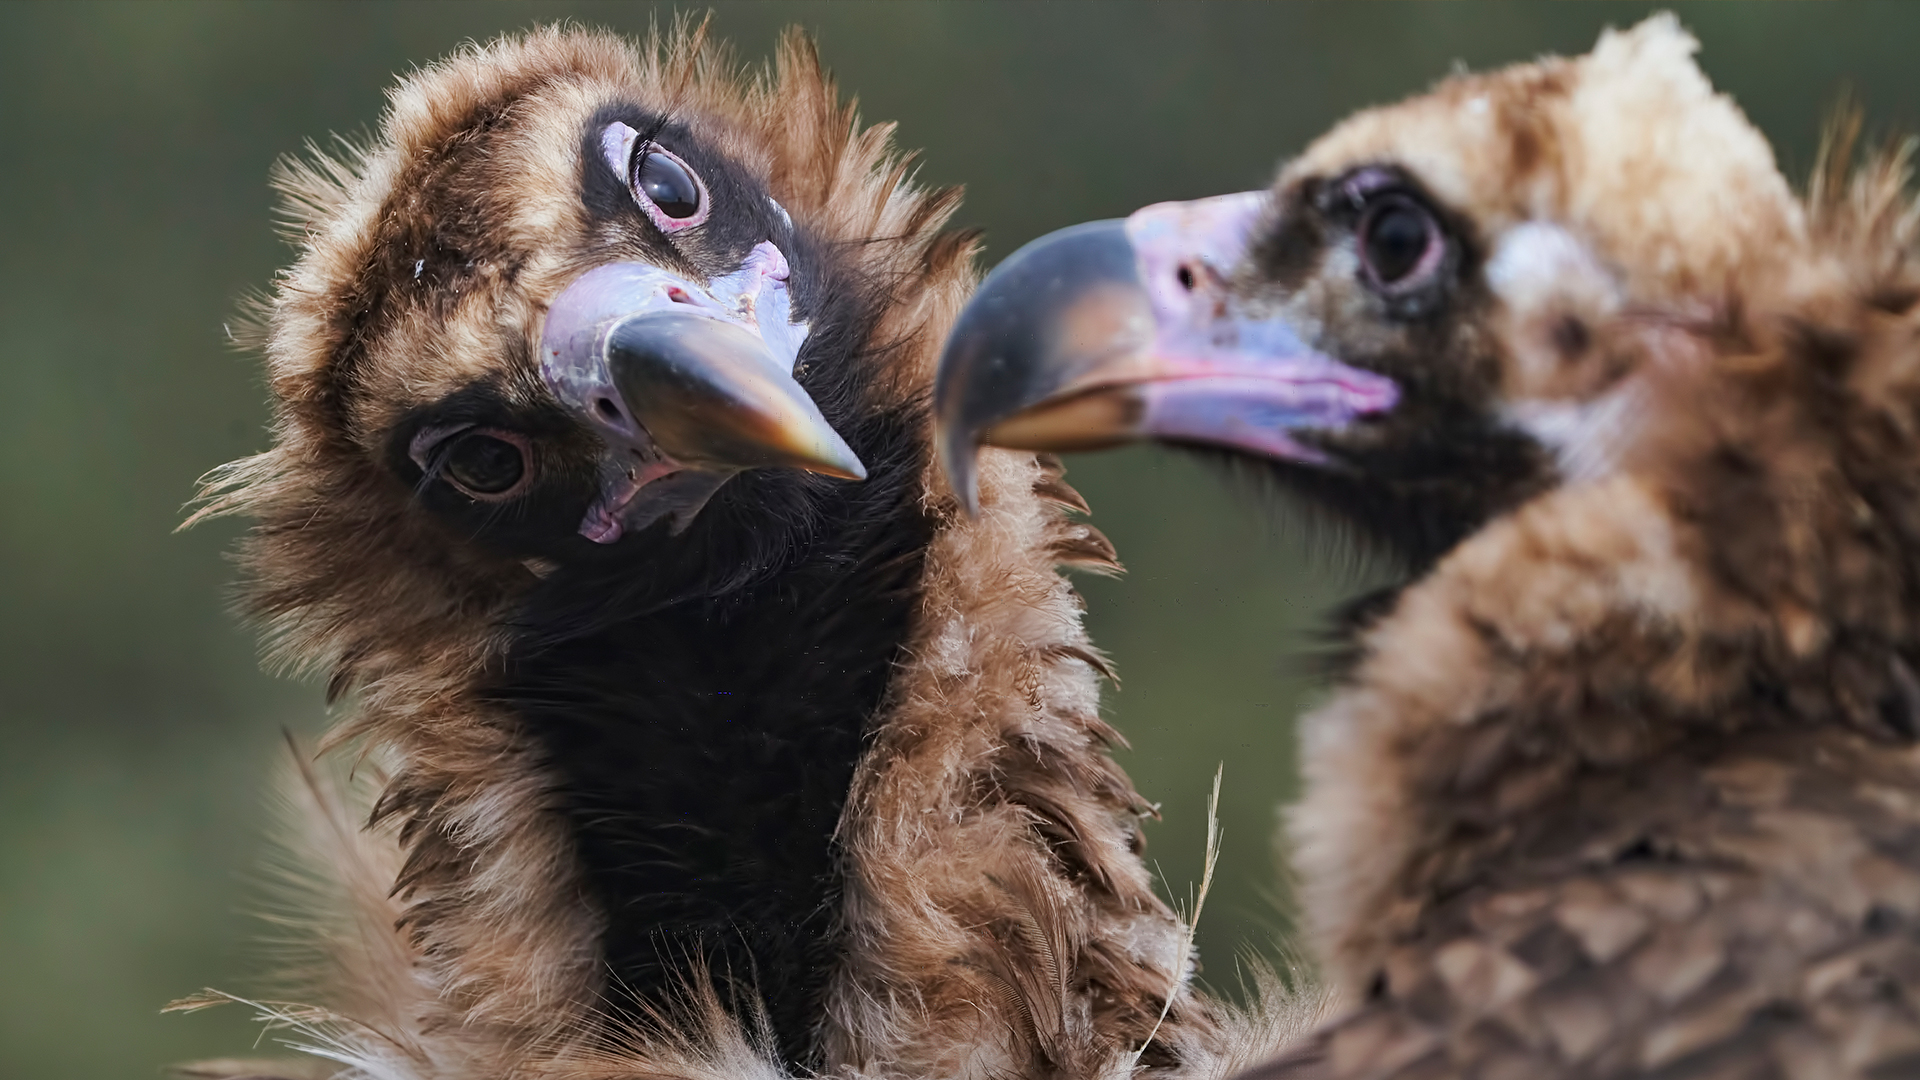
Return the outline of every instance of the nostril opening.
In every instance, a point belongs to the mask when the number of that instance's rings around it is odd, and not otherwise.
[[[668,288],[667,293],[668,299],[675,303],[689,304],[693,303],[691,296],[684,290],[676,286]]]
[[[1184,264],[1178,268],[1176,276],[1182,289],[1189,292],[1193,290],[1195,283],[1195,277],[1190,267]]]
[[[619,422],[623,420],[621,410],[613,401],[605,397],[596,398],[595,406],[598,412],[604,419],[610,422]]]

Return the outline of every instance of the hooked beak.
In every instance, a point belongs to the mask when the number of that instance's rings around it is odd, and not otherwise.
[[[943,353],[936,381],[935,409],[940,455],[953,485],[971,511],[977,504],[976,454],[982,445],[1052,452],[1095,449],[1146,439],[1217,444],[1280,459],[1320,462],[1324,456],[1289,437],[1293,431],[1335,429],[1393,406],[1398,390],[1386,377],[1347,366],[1308,347],[1295,329],[1279,316],[1244,314],[1227,287],[1266,208],[1264,192],[1145,207],[1127,219],[1094,222],[1056,231],[1017,250],[989,275],[961,315]]]
[[[599,267],[581,276],[554,300],[542,333],[541,371],[557,395],[603,436],[611,450],[600,499],[588,513],[581,532],[602,544],[668,515],[681,530],[719,486],[740,470],[787,466],[850,480],[864,480],[866,468],[792,376],[793,368],[809,328],[791,323],[785,257],[769,242],[756,247],[738,272],[702,285],[648,265],[624,262]]]

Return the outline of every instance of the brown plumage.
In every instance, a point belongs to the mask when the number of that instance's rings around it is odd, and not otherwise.
[[[1277,476],[1405,559],[1411,581],[1374,605],[1340,689],[1302,722],[1307,793],[1287,817],[1312,935],[1350,1010],[1255,1078],[1888,1078],[1920,1075],[1920,351],[1920,253],[1904,148],[1847,175],[1855,147],[1843,131],[1808,197],[1793,197],[1763,139],[1691,63],[1694,42],[1666,16],[1603,38],[1592,54],[1448,80],[1424,97],[1357,115],[1314,144],[1258,200],[1142,211],[1131,232],[1147,291],[1155,268],[1180,268],[1180,289],[1153,293],[1162,334],[1184,317],[1211,329],[1209,361],[1242,381],[1173,388],[1231,418],[1253,380],[1334,387],[1259,432],[1167,413],[1166,371],[1192,358],[1152,345],[1107,383],[1037,364],[1078,412],[1043,393],[949,412],[991,441],[1040,446],[1099,433],[1200,440],[1276,459]]]
[[[1145,804],[1106,751],[1119,737],[1098,716],[1099,659],[1059,565],[1114,569],[1106,540],[1065,515],[1079,497],[1031,453],[992,456],[979,518],[962,516],[930,463],[926,390],[940,338],[972,285],[970,238],[940,230],[959,196],[916,188],[885,127],[861,128],[798,34],[766,72],[741,72],[696,30],[637,46],[606,36],[550,29],[468,50],[406,78],[368,149],[287,165],[279,178],[299,255],[266,302],[264,344],[276,413],[273,448],[215,474],[204,514],[250,514],[247,601],[281,663],[323,675],[345,712],[323,747],[332,765],[298,770],[295,847],[318,955],[275,1015],[323,1059],[319,1073],[386,1080],[827,1075],[976,1077],[1218,1073],[1271,1047],[1286,1018],[1237,1022],[1187,989],[1188,938],[1137,857]],[[659,301],[723,311],[700,325],[718,349],[806,336],[776,371],[728,369],[783,396],[772,406],[746,392],[675,417],[627,388],[613,336],[593,339],[603,398],[571,403],[564,343],[541,336],[587,274],[612,262],[677,281]],[[862,484],[763,464],[749,450],[841,477],[865,470]],[[626,485],[664,460],[676,469],[654,488]],[[636,435],[622,410],[656,410]]]

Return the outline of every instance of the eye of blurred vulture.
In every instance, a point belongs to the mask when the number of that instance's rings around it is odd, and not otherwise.
[[[1438,268],[1442,246],[1440,228],[1430,212],[1405,197],[1394,197],[1382,201],[1367,212],[1360,225],[1359,234],[1363,266],[1372,283],[1384,289],[1398,291],[1420,284]]]
[[[682,162],[656,147],[648,147],[640,152],[634,171],[633,183],[635,190],[645,195],[665,216],[675,219],[690,219],[700,210],[701,189],[688,168]]]
[[[488,432],[470,432],[456,437],[444,452],[442,475],[463,492],[478,497],[501,497],[519,487],[527,472],[526,448],[518,442]]]

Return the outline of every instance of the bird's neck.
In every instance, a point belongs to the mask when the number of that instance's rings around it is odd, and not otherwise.
[[[1305,794],[1289,823],[1308,914],[1337,979],[1355,994],[1374,976],[1391,941],[1410,932],[1432,897],[1503,856],[1484,840],[1569,793],[1568,779],[1583,769],[1629,767],[1680,734],[1671,716],[1701,714],[1732,693],[1739,666],[1700,650],[1700,577],[1661,494],[1637,478],[1625,476],[1575,491],[1556,492],[1485,528],[1399,596],[1395,608],[1363,636],[1364,655],[1343,691],[1302,721]]]
[[[780,1050],[792,1063],[817,1063],[810,1029],[837,950],[833,937],[842,872],[833,839],[865,739],[907,635],[930,528],[904,485],[881,505],[877,486],[832,508],[812,547],[760,583],[716,598],[697,598],[602,622],[593,631],[510,659],[498,697],[540,749],[573,838],[587,890],[606,920],[601,955],[614,1011],[660,1008],[704,968],[723,988],[766,1001]]]
[[[1308,912],[1350,992],[1372,976],[1390,943],[1450,890],[1503,873],[1530,822],[1572,810],[1591,781],[1648,769],[1655,759],[1694,761],[1694,773],[1765,729],[1906,744],[1920,734],[1920,640],[1909,618],[1911,517],[1892,511],[1906,498],[1909,451],[1850,461],[1844,415],[1831,431],[1794,411],[1808,396],[1779,380],[1744,392],[1749,400],[1780,399],[1778,408],[1750,410],[1751,431],[1722,415],[1711,432],[1680,431],[1666,444],[1680,451],[1602,480],[1553,491],[1479,531],[1406,590],[1362,639],[1363,656],[1343,691],[1302,722],[1307,791],[1290,824]]]

